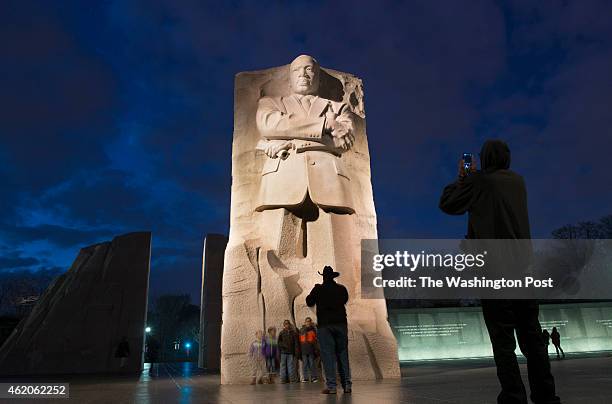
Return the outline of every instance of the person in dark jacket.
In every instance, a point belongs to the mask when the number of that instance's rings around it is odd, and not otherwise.
[[[552,331],[550,335],[551,340],[556,349],[557,359],[560,359],[559,350],[561,353],[563,358],[565,358],[565,354],[562,348],[561,349],[560,340],[561,336],[556,327],[553,327]]]
[[[130,349],[128,341],[126,336],[123,336],[116,349],[115,353],[115,357],[120,358],[120,368],[126,367],[125,366],[128,358],[130,354]]]
[[[325,266],[322,274],[323,278],[323,284],[316,284],[306,298],[306,302],[309,307],[316,306],[318,329],[318,337],[321,357],[326,379],[326,387],[321,393],[326,394],[336,394],[337,385],[336,374],[336,368],[340,375],[342,388],[347,394],[352,392],[352,385],[348,354],[348,331],[345,305],[348,301],[349,296],[346,287],[333,281],[340,274],[334,271],[330,266]]]
[[[277,339],[278,349],[280,353],[280,375],[281,383],[296,382],[296,368],[295,368],[297,361],[296,357],[299,357],[299,338],[291,324],[290,320],[285,320],[283,323],[283,327]]]
[[[527,194],[523,177],[509,169],[511,157],[507,144],[500,140],[488,140],[483,144],[480,155],[481,171],[475,171],[475,165],[470,173],[465,172],[463,161],[459,161],[459,178],[444,188],[439,205],[440,209],[448,214],[457,215],[468,213],[467,239],[531,239],[527,205]],[[498,403],[527,403],[526,391],[522,381],[515,352],[516,342],[514,335],[516,331],[520,349],[527,358],[531,399],[535,403],[560,403],[560,399],[555,395],[555,386],[538,318],[539,308],[535,300],[486,300],[482,299],[483,315],[491,340],[498,376],[502,389],[497,399]]]

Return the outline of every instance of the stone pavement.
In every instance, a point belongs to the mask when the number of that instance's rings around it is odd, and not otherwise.
[[[312,383],[282,385],[232,386],[219,386],[219,376],[202,374],[192,363],[159,364],[154,367],[152,372],[146,371],[138,377],[82,376],[71,376],[60,378],[46,378],[44,381],[70,381],[70,400],[11,400],[20,403],[74,402],[79,404],[166,403],[326,403],[331,402],[372,404],[379,403],[459,403],[464,404],[495,403],[498,387],[495,370],[490,359],[404,364],[402,368],[403,379],[399,380],[379,382],[355,382],[352,395],[345,395],[340,391],[337,396],[326,396],[319,394],[322,384]],[[612,403],[612,356],[574,357],[568,355],[568,359],[551,361],[559,395],[564,403],[574,404],[587,403],[591,404]],[[521,363],[521,367],[526,382],[526,366]],[[37,378],[30,381],[43,381]]]

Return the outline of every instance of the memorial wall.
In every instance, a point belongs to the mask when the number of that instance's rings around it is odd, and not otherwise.
[[[487,357],[492,355],[490,342],[480,307],[452,307],[444,308],[395,309],[389,311],[389,320],[398,342],[399,361],[409,361]],[[599,302],[595,303],[544,304],[540,306],[540,320],[542,327],[550,332],[553,326],[561,333],[561,345],[565,352],[587,352],[612,350],[612,302]],[[554,347],[551,343],[549,353],[554,355]],[[521,352],[517,349],[517,355]]]

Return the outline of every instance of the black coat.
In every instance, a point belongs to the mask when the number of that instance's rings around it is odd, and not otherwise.
[[[306,298],[306,302],[309,307],[316,306],[317,322],[318,327],[322,327],[333,324],[347,324],[346,312],[345,305],[348,301],[348,292],[346,288],[332,280],[325,280],[322,285],[317,283]]]
[[[283,328],[279,334],[278,339],[277,337],[278,348],[280,352],[286,354],[299,355],[300,344],[299,343],[299,337],[296,331],[292,329],[287,330]]]
[[[557,331],[553,331],[550,335],[553,345],[560,345],[560,333]]]
[[[528,215],[526,186],[521,175],[509,170],[510,158],[510,153],[505,143],[498,141],[487,141],[483,146],[480,154],[481,164],[481,171],[473,173],[445,187],[439,202],[440,209],[446,213],[453,215],[468,213],[468,227],[466,239],[527,239],[531,237]]]
[[[118,358],[127,357],[130,355],[130,351],[129,344],[127,340],[122,340],[118,345],[116,350],[115,353],[115,357],[120,357]]]

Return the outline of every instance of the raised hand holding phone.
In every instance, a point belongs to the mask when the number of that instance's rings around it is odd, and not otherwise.
[[[458,172],[460,178],[463,178],[472,173],[476,171],[476,165],[472,153],[463,153],[462,157],[459,161],[458,168],[459,174]]]

